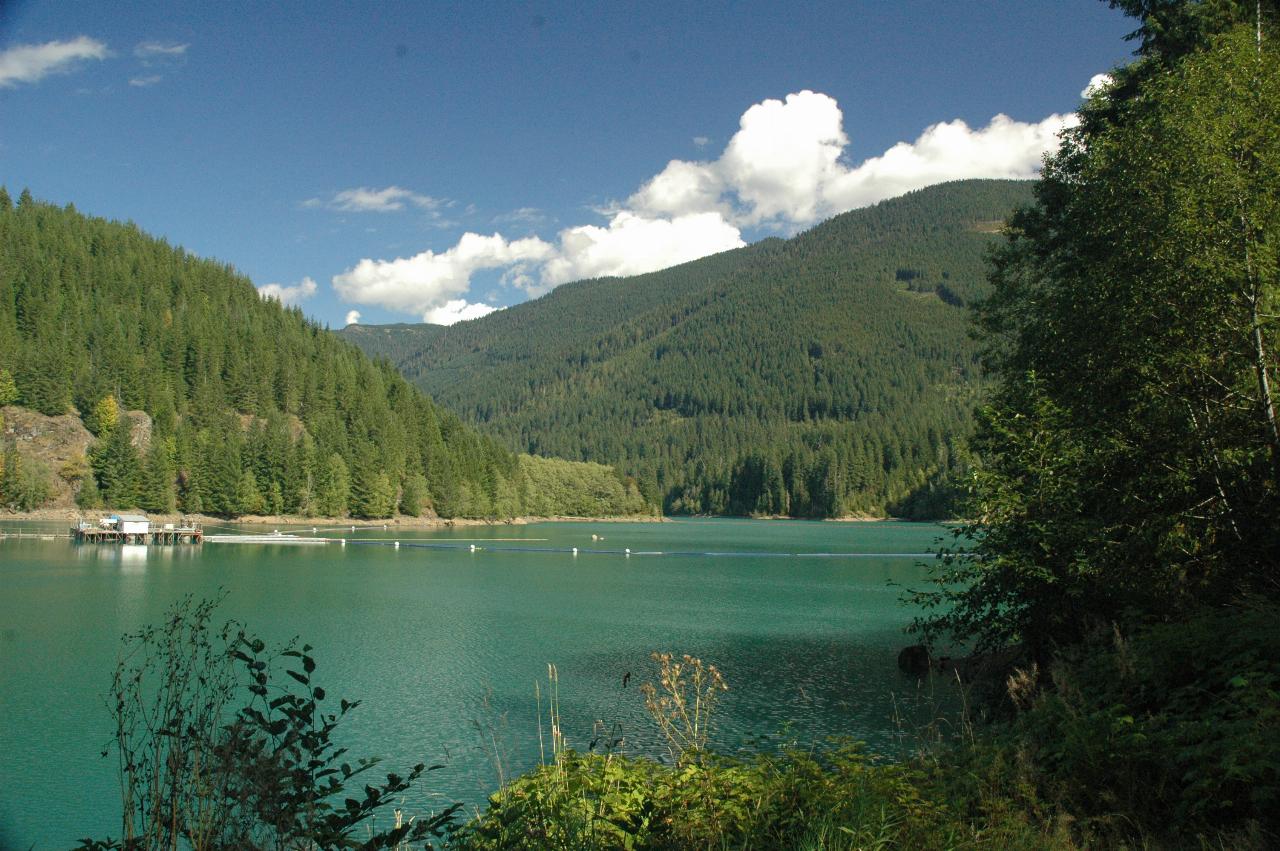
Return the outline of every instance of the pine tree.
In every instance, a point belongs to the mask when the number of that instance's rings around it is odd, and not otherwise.
[[[175,450],[172,438],[153,437],[152,441],[143,465],[140,506],[147,510],[167,514],[175,512],[177,504],[176,483]]]
[[[0,368],[0,406],[4,406],[12,404],[17,400],[19,396],[17,387],[11,375],[7,369]]]
[[[11,510],[20,511],[28,511],[39,507],[48,500],[50,493],[48,474],[44,467],[33,460],[23,458],[17,449],[16,442],[10,439],[7,443],[3,457],[3,468],[0,472],[0,503]]]
[[[102,436],[111,431],[119,421],[120,417],[119,405],[114,395],[106,395],[96,403],[89,415],[84,421],[86,427],[95,435]]]
[[[141,476],[141,462],[132,441],[129,419],[124,419],[104,435],[93,448],[90,460],[102,498],[107,506],[119,509],[137,507],[139,503]]]
[[[342,517],[348,515],[351,489],[349,472],[346,463],[338,453],[334,453],[329,456],[327,464],[323,465],[323,478],[318,483],[317,511],[320,515],[332,517]]]
[[[236,505],[234,514],[258,515],[263,514],[265,503],[254,473],[250,470],[244,470],[240,478],[236,495]]]
[[[417,517],[421,515],[424,507],[423,503],[427,490],[426,480],[419,473],[411,473],[406,475],[403,482],[399,508],[401,514],[411,517]]]

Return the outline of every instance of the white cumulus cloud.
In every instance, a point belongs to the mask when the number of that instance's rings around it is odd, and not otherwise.
[[[105,44],[87,36],[80,36],[72,40],[19,45],[0,51],[0,88],[11,88],[21,83],[34,83],[51,74],[69,72],[84,60],[101,60],[107,58],[108,52]]]
[[[843,127],[843,115],[835,99],[820,93],[801,91],[782,100],[770,99],[750,107],[741,117],[740,126],[718,159],[711,161],[673,160],[628,200],[628,206],[648,214],[669,216],[717,210],[738,227],[769,226],[791,229],[810,225],[824,218],[942,181],[976,177],[1029,178],[1038,172],[1043,154],[1056,146],[1057,134],[1075,118],[1056,114],[1036,123],[1021,122],[997,114],[985,127],[975,129],[958,120],[931,125],[913,142],[902,142],[854,167],[844,161],[849,140]]]
[[[830,215],[870,204],[939,182],[970,178],[1032,178],[1039,172],[1044,154],[1056,147],[1060,131],[1076,123],[1076,116],[1054,114],[1036,123],[1018,122],[1004,115],[997,115],[983,128],[973,129],[961,120],[936,124],[928,128],[914,142],[897,144],[880,156],[866,160],[856,168],[838,171],[822,187],[821,213]]]
[[[424,314],[423,320],[428,323],[442,325],[451,325],[461,321],[465,321],[479,318],[494,312],[499,309],[483,303],[471,303],[463,299],[455,299],[447,302],[442,306],[431,309]]]
[[[737,196],[743,219],[751,225],[774,219],[807,224],[821,217],[823,210],[823,188],[841,173],[839,159],[848,140],[842,129],[842,114],[835,100],[823,94],[803,91],[786,97],[786,101],[766,100],[749,108],[740,120],[740,127],[713,168],[729,191]]]
[[[1104,73],[1100,73],[1092,76],[1089,82],[1080,94],[1081,98],[1088,98],[1110,85],[1113,80],[1110,74]]]
[[[530,294],[536,294],[568,281],[591,277],[636,275],[665,268],[745,244],[738,229],[729,223],[717,212],[696,213],[667,219],[646,217],[630,211],[615,213],[607,226],[585,225],[564,230],[560,233],[557,253],[544,265],[541,277],[542,286]]]
[[[297,304],[315,295],[317,288],[316,282],[311,277],[304,277],[297,285],[289,286],[278,283],[270,283],[257,288],[260,296],[266,299],[274,299],[287,306]]]
[[[350,310],[346,315],[344,325],[351,325],[358,324],[361,317],[361,312],[357,310]]]
[[[524,262],[536,262],[548,259],[553,253],[553,246],[535,237],[510,241],[497,234],[489,236],[466,232],[455,246],[443,252],[425,251],[411,257],[388,260],[363,259],[353,268],[332,278],[334,287],[342,299],[359,304],[377,304],[391,309],[423,316],[438,308],[442,308],[468,290],[471,275],[479,270],[511,267]]]
[[[341,298],[417,314],[433,322],[460,321],[492,311],[489,305],[467,301],[472,274],[483,269],[502,269],[501,283],[535,297],[564,282],[587,277],[628,276],[657,270],[743,245],[742,229],[795,231],[828,217],[936,183],[965,178],[1034,178],[1045,154],[1056,147],[1060,131],[1076,122],[1076,115],[1053,115],[1036,122],[1021,122],[1000,113],[978,128],[956,119],[928,126],[919,136],[855,164],[847,159],[850,141],[838,103],[828,95],[806,90],[755,104],[743,113],[738,129],[715,160],[672,160],[627,199],[595,210],[606,222],[563,228],[551,243],[535,237],[510,242],[501,235],[464,234],[454,247],[394,260],[365,259],[332,280]],[[417,196],[395,186],[382,190],[347,190],[329,204],[351,203],[353,209],[399,209]],[[534,218],[521,209],[498,221],[527,223]],[[703,146],[710,141],[698,136],[694,143]]]

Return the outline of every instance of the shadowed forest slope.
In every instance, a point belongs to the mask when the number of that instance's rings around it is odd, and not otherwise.
[[[956,445],[967,434],[978,381],[977,346],[969,337],[964,305],[985,291],[985,255],[1002,220],[1031,194],[1027,182],[983,180],[940,185],[842,215],[786,241],[776,238],[651,274],[568,283],[540,299],[448,328],[429,325],[351,326],[340,333],[367,351],[389,357],[403,374],[438,401],[515,450],[615,464],[669,512],[782,514],[821,517],[890,511],[920,516],[944,514],[948,507],[945,479],[963,463]]]

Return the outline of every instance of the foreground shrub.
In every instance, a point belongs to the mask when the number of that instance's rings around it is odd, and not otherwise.
[[[968,801],[946,801],[943,787],[921,767],[881,763],[853,742],[814,752],[791,750],[746,761],[717,757],[679,767],[643,758],[567,752],[562,760],[517,779],[491,798],[487,809],[454,837],[459,849],[571,849],[802,848],[825,849],[884,848],[1071,848],[1070,836],[1028,815],[1021,801],[994,796]]]
[[[502,787],[490,798],[487,808],[452,837],[457,847],[482,851],[502,849],[871,848],[1020,848],[1073,847],[1065,832],[1054,833],[1054,820],[1010,793],[1016,773],[997,766],[993,782],[947,784],[951,772],[936,759],[923,757],[908,763],[888,763],[869,754],[858,742],[840,742],[815,750],[789,748],[740,760],[715,754],[706,747],[719,697],[729,689],[716,668],[693,657],[654,653],[658,683],[642,686],[646,706],[668,746],[669,763],[614,752],[582,754],[565,747],[560,725],[554,665],[549,668],[552,761]]]
[[[358,759],[353,768],[332,738],[337,725],[359,704],[341,700],[336,711],[324,711],[325,690],[312,681],[316,665],[309,646],[288,645],[274,652],[233,621],[216,630],[210,624],[216,602],[187,599],[172,608],[165,623],[126,636],[110,694],[122,791],[122,829],[120,839],[83,840],[81,848],[91,851],[173,849],[349,849],[405,848],[440,835],[451,824],[457,805],[431,817],[404,821],[396,812],[393,826],[379,829],[373,820],[428,769],[420,763],[405,776],[389,773],[383,783],[365,785],[357,797],[345,797],[346,790],[375,766],[377,759]]]
[[[1076,651],[1052,668],[1051,685],[1032,698],[1002,739],[1023,749],[1043,794],[1073,813],[1102,821],[1143,825],[1149,832],[1173,836],[1237,832],[1280,839],[1280,605],[1262,604],[1207,612],[1182,623],[1156,626],[1127,640],[1117,633]]]

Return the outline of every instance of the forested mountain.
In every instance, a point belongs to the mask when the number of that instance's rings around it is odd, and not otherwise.
[[[861,512],[935,513],[946,508],[940,480],[962,463],[957,446],[967,433],[979,375],[976,344],[968,338],[965,304],[984,291],[985,254],[1002,219],[1031,196],[1029,182],[965,181],[940,185],[836,217],[787,241],[776,238],[648,275],[590,280],[564,285],[542,298],[458,326],[351,326],[341,333],[368,351],[389,356],[405,375],[440,402],[516,449],[618,465],[670,512],[751,513],[832,516]]]
[[[197,258],[135,228],[35,201],[25,190],[17,204],[0,188],[0,405],[15,403],[53,417],[77,411],[98,438],[84,464],[48,472],[74,481],[82,503],[227,515],[277,513],[380,517],[433,511],[443,516],[514,516],[533,504],[550,514],[570,511],[557,502],[572,481],[595,498],[575,501],[608,513],[628,513],[644,507],[635,490],[602,467],[520,458],[489,436],[482,436],[430,402],[384,362],[378,363],[293,310],[261,298],[249,280],[225,264]],[[5,448],[5,502],[30,507],[28,483],[32,463],[13,445]],[[126,410],[141,410],[151,417],[150,437],[141,445]],[[538,492],[538,481],[556,485],[557,493]]]

